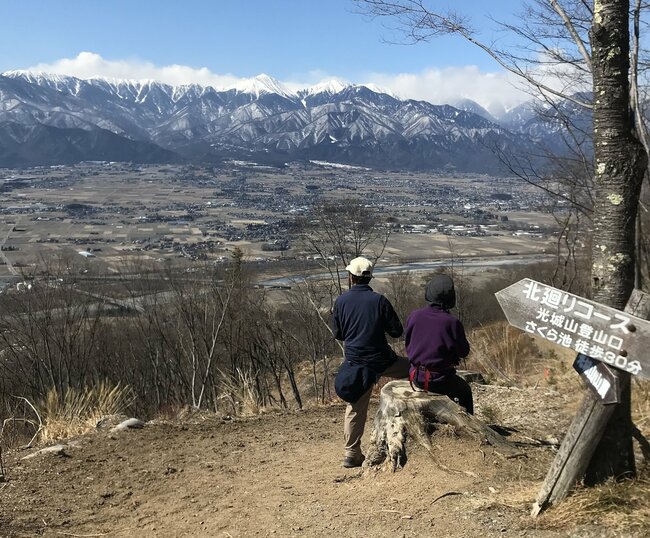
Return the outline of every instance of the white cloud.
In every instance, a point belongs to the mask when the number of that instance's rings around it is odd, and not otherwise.
[[[151,79],[174,85],[188,84],[193,83],[219,88],[232,86],[242,78],[229,74],[222,75],[214,73],[205,67],[196,68],[182,65],[157,66],[149,62],[138,60],[107,60],[98,54],[90,52],[81,52],[74,58],[64,58],[51,63],[42,63],[28,68],[27,70],[74,76],[82,79],[97,78],[101,77],[138,80]]]
[[[296,91],[302,89],[332,80],[338,80],[346,83],[350,83],[350,81],[335,74],[332,74],[323,70],[312,70],[305,73],[298,73],[290,75],[288,79],[284,82],[286,86]]]
[[[408,98],[428,101],[435,104],[452,103],[461,99],[470,99],[478,103],[492,113],[499,115],[504,109],[523,102],[532,97],[521,88],[520,81],[513,75],[503,72],[489,72],[481,71],[477,66],[460,66],[441,69],[428,69],[418,73],[408,73],[392,74],[372,73],[366,76],[366,81],[388,89],[401,98]]]
[[[332,78],[358,83],[373,84],[403,98],[425,100],[437,104],[454,102],[462,98],[472,99],[490,111],[498,115],[502,110],[527,100],[530,96],[517,87],[517,78],[504,72],[485,72],[474,66],[460,66],[441,69],[433,68],[416,73],[389,74],[385,73],[371,73],[361,76],[356,80],[343,79],[320,70],[293,75],[284,83],[293,90],[301,89]],[[232,87],[243,79],[232,74],[218,74],[205,67],[198,68],[181,65],[156,66],[152,63],[136,59],[108,60],[98,54],[90,52],[82,52],[73,58],[64,58],[51,63],[43,63],[28,68],[28,70],[69,75],[84,79],[100,77],[143,80],[152,79],[175,85],[193,83],[212,86],[216,88]]]

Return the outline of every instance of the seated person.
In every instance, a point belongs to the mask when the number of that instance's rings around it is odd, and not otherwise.
[[[469,414],[473,414],[473,401],[471,389],[468,383],[456,374],[456,367],[461,359],[468,355],[470,348],[462,323],[448,311],[455,306],[456,298],[453,280],[446,275],[440,274],[433,277],[426,285],[425,298],[428,306],[413,311],[407,318],[405,333],[406,351],[411,364],[410,373],[411,383],[426,391],[446,395],[460,404]]]

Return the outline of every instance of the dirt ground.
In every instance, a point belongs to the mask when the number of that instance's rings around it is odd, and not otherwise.
[[[552,528],[528,517],[530,507],[580,395],[548,387],[513,389],[491,386],[474,386],[479,417],[488,418],[510,432],[509,438],[525,449],[525,458],[504,459],[476,440],[457,435],[443,426],[433,434],[433,455],[414,443],[408,446],[409,459],[404,469],[394,473],[342,468],[342,404],[296,412],[273,413],[246,419],[199,415],[169,422],[153,421],[142,429],[116,433],[101,429],[67,444],[63,455],[45,454],[22,460],[30,451],[16,451],[4,455],[8,481],[0,484],[0,536],[70,536],[171,537],[194,536],[232,538],[253,536],[352,537],[446,537],[527,536],[542,537],[643,536],[637,533],[595,525]],[[363,441],[369,439],[370,422]]]

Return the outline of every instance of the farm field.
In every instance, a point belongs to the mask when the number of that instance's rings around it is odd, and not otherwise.
[[[438,259],[451,256],[495,256],[552,253],[556,224],[545,205],[545,196],[516,180],[481,176],[444,177],[424,174],[337,169],[293,165],[280,169],[233,162],[218,169],[180,166],[137,166],[115,163],[96,163],[76,166],[4,171],[0,176],[0,280],[28,272],[51,257],[84,257],[87,269],[98,273],[117,272],[133,257],[158,262],[170,259],[185,265],[199,260],[216,262],[225,261],[236,246],[244,252],[245,259],[264,263],[286,260],[305,260],[311,257],[302,244],[296,222],[309,216],[311,210],[320,204],[355,199],[372,209],[380,220],[392,223],[393,229],[380,263],[390,265],[410,261]]]

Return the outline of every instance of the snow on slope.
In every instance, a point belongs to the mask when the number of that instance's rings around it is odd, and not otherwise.
[[[268,93],[271,94],[276,94],[287,98],[292,99],[297,97],[297,93],[292,91],[286,86],[277,80],[265,74],[259,74],[261,75],[241,81],[237,83],[229,89],[234,89],[242,93],[254,94],[258,99],[260,95]]]

